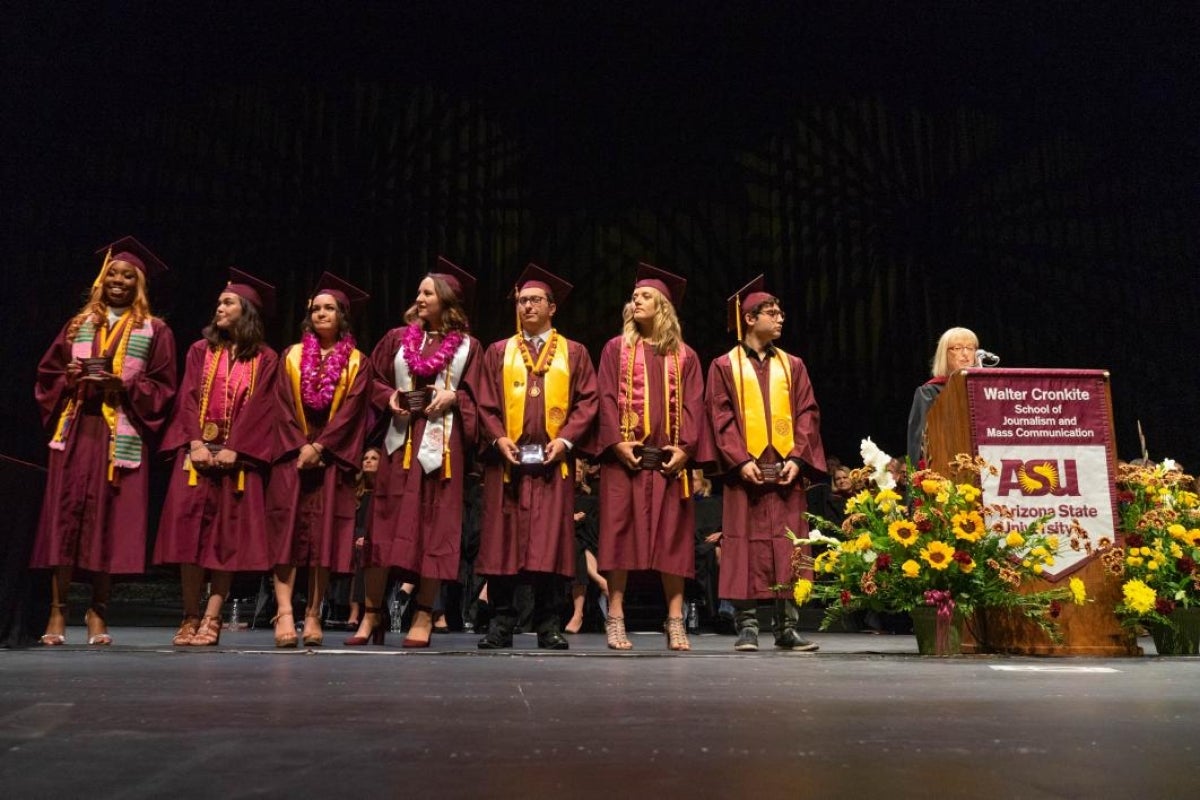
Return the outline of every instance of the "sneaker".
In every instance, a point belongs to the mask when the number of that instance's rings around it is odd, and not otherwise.
[[[734,646],[735,651],[744,652],[751,652],[759,649],[757,632],[750,628],[744,628],[739,633]]]
[[[775,647],[782,649],[803,652],[811,652],[819,650],[819,645],[804,639],[795,629],[789,628],[784,630],[775,637]]]

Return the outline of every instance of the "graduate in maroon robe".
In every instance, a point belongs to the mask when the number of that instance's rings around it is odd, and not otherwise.
[[[518,582],[532,583],[534,594],[533,623],[539,648],[565,650],[570,646],[560,630],[564,580],[573,576],[575,567],[574,482],[576,459],[591,447],[597,408],[597,391],[594,369],[585,347],[560,335],[551,325],[554,315],[571,290],[572,284],[531,263],[516,282],[517,335],[491,344],[483,356],[478,395],[481,446],[485,463],[482,526],[476,573],[488,576],[488,598],[495,611],[487,635],[477,643],[480,649],[510,648],[518,615],[513,596]]]
[[[382,603],[389,568],[397,568],[410,577],[420,577],[413,620],[403,647],[428,647],[433,625],[432,606],[442,580],[457,580],[461,548],[464,482],[470,451],[475,447],[477,426],[476,397],[480,343],[470,336],[466,310],[475,280],[470,274],[440,256],[437,268],[420,282],[415,303],[405,312],[405,325],[389,331],[374,349],[371,360],[373,374],[372,405],[384,413],[384,454],[377,470],[370,533],[363,549],[365,601],[364,613],[357,633],[346,640],[345,645],[383,644],[386,627]]]
[[[275,287],[238,270],[230,269],[230,281],[220,294],[213,321],[188,351],[178,401],[162,445],[163,452],[173,457],[172,473],[154,552],[155,564],[180,564],[184,619],[172,640],[175,645],[210,646],[219,643],[222,607],[235,571],[266,571],[274,562],[268,546],[263,486],[271,460],[278,450],[275,417],[276,353],[263,343],[263,317],[272,305]],[[211,571],[211,594],[201,617],[200,598],[206,569]]]
[[[113,574],[139,574],[144,572],[150,440],[163,426],[177,385],[173,332],[159,319],[152,316],[147,291],[147,277],[167,269],[155,255],[130,236],[100,250],[107,254],[84,307],[67,323],[39,363],[35,396],[51,439],[46,490],[30,564],[33,568],[53,568],[51,611],[42,644],[59,645],[66,643],[67,592],[74,569],[92,573],[92,603],[85,617],[88,644],[111,645],[105,618]]]
[[[659,571],[669,612],[665,627],[670,650],[690,650],[684,626],[683,605],[685,579],[694,575],[694,508],[687,466],[713,460],[711,437],[704,412],[702,368],[694,351],[683,342],[675,306],[681,302],[686,280],[649,265],[639,263],[637,284],[623,314],[624,333],[605,344],[598,372],[600,410],[597,449],[601,454],[599,569],[608,571],[609,607],[606,629],[609,648],[631,649],[625,630],[623,600],[629,570]]]
[[[322,645],[323,635],[319,613],[331,572],[351,572],[356,508],[356,481],[369,414],[371,371],[369,359],[356,349],[350,323],[351,309],[360,310],[370,295],[327,271],[319,278],[302,325],[302,342],[291,346],[281,355],[276,383],[276,419],[279,426],[280,454],[272,468],[266,495],[267,522],[272,556],[277,613],[274,619],[276,647],[296,647],[297,639],[292,600],[298,566],[308,566],[308,597],[302,636],[305,646]]]
[[[819,429],[819,410],[804,362],[774,346],[781,335],[784,316],[778,298],[764,291],[761,275],[729,299],[729,327],[738,331],[740,341],[731,352],[714,359],[708,372],[707,403],[724,478],[721,564],[718,595],[735,605],[738,634],[734,649],[741,651],[758,650],[758,601],[773,601],[776,606],[776,646],[783,649],[814,650],[818,647],[797,634],[798,609],[782,588],[790,585],[793,544],[786,532],[807,536],[806,501],[801,472],[824,476],[826,465]]]

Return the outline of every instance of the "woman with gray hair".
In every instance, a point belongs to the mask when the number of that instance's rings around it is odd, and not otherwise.
[[[921,460],[924,450],[927,412],[940,394],[949,376],[960,370],[974,365],[980,342],[975,333],[965,327],[953,327],[944,332],[939,339],[931,365],[931,379],[916,389],[908,420],[907,455],[914,468]]]

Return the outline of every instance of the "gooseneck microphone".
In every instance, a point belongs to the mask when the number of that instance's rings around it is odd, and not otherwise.
[[[976,366],[983,367],[993,367],[998,365],[1001,359],[997,354],[981,349],[977,349],[976,354]]]

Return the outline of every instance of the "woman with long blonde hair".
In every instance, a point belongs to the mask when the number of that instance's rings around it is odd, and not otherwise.
[[[940,394],[949,376],[958,371],[975,365],[979,344],[978,338],[974,332],[964,327],[952,327],[944,332],[939,339],[931,364],[931,378],[915,390],[908,422],[907,445],[908,457],[913,467],[917,467],[925,451],[926,418],[929,410]]]
[[[164,424],[176,387],[175,347],[172,332],[162,320],[152,315],[147,293],[147,277],[167,269],[149,249],[130,236],[99,251],[108,254],[82,309],[68,322],[39,363],[35,395],[50,436],[47,486],[30,566],[53,569],[50,617],[41,644],[66,644],[67,593],[74,570],[89,572],[92,584],[92,602],[85,616],[88,645],[111,645],[106,619],[112,575],[144,573],[150,440]]]
[[[702,368],[694,351],[683,342],[676,310],[686,286],[686,279],[646,264],[639,264],[637,283],[623,314],[623,332],[605,345],[598,370],[600,413],[598,449],[601,453],[598,567],[608,575],[609,602],[606,635],[609,648],[627,651],[632,647],[625,630],[624,599],[629,570],[651,570],[659,572],[667,605],[667,618],[664,625],[669,650],[690,650],[683,619],[684,581],[694,575],[694,507],[687,468],[692,463],[712,461],[712,445],[704,411],[704,385]]]

